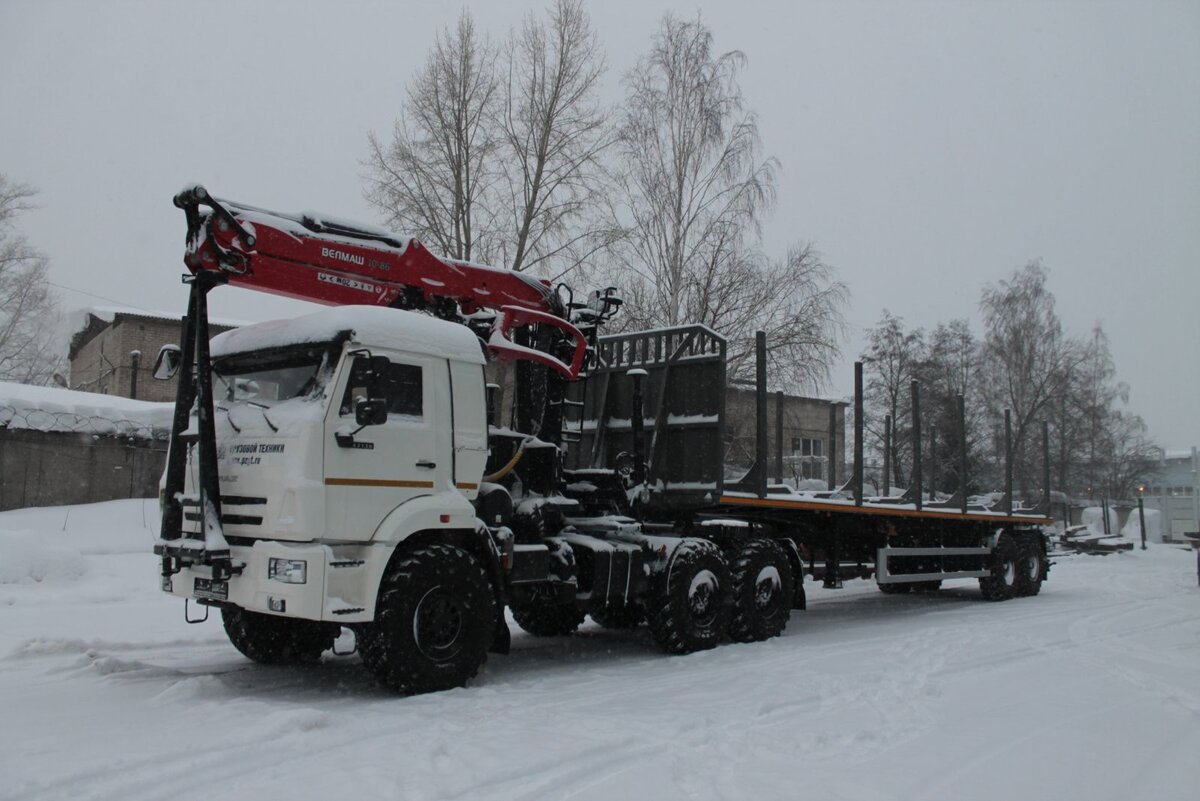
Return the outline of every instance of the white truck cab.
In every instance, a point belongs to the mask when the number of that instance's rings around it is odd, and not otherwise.
[[[238,574],[214,582],[210,567],[194,564],[163,580],[163,589],[178,596],[230,603],[248,611],[341,624],[372,621],[380,579],[396,546],[417,532],[476,529],[474,500],[488,456],[486,398],[481,345],[468,328],[414,312],[353,305],[236,329],[213,338],[211,347],[222,531]],[[198,496],[188,493],[184,532],[203,543]],[[370,425],[357,420],[365,403],[383,403]],[[196,488],[194,448],[189,453],[186,488]]]

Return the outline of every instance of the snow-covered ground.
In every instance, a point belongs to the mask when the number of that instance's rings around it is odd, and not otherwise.
[[[1200,605],[1194,554],[1166,545],[1111,556],[1061,556],[1040,597],[983,603],[973,582],[955,582],[935,596],[885,596],[863,581],[836,592],[810,587],[810,609],[797,613],[783,638],[680,657],[658,654],[645,631],[615,634],[588,624],[573,638],[536,639],[515,631],[512,655],[494,656],[467,689],[413,698],[396,698],[377,688],[355,656],[332,657],[312,668],[270,668],[251,664],[228,645],[217,618],[189,627],[180,603],[157,592],[156,562],[150,551],[156,506],[149,500],[0,513],[0,798],[7,799],[459,799],[820,799],[824,801],[1050,799],[1190,801],[1200,797]]]

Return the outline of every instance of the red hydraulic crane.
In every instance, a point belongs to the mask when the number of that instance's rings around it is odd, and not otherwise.
[[[192,185],[175,196],[174,204],[185,211],[188,227],[185,263],[193,273],[208,271],[224,273],[230,284],[329,305],[369,305],[430,310],[439,316],[473,324],[484,310],[500,313],[486,334],[488,349],[500,360],[529,360],[554,369],[569,380],[578,377],[589,342],[569,318],[570,312],[550,283],[518,272],[435,256],[417,240],[315,214],[281,214],[214,198],[202,186]],[[538,325],[557,330],[556,342],[544,350],[512,341],[514,329]],[[607,294],[601,306],[605,318],[620,301]]]

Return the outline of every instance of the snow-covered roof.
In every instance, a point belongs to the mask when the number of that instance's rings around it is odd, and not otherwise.
[[[465,326],[414,312],[373,306],[346,306],[326,309],[302,316],[249,325],[213,337],[211,348],[213,357],[289,345],[330,341],[343,331],[352,331],[352,341],[368,346],[383,346],[428,354],[438,357],[483,364],[484,358],[478,338]]]
[[[56,388],[0,382],[0,428],[83,433],[144,438],[166,438],[171,426],[174,404],[139,401],[121,397]]]
[[[79,308],[72,313],[71,324],[71,330],[77,332],[87,327],[89,323],[89,316],[111,323],[118,314],[128,316],[132,316],[169,321],[177,323],[183,317],[184,309],[171,312],[155,311],[117,306],[85,306]],[[248,325],[247,321],[225,319],[210,317],[210,325],[233,328]]]

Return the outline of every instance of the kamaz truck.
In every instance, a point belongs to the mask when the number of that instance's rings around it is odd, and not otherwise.
[[[702,325],[603,336],[622,301],[612,288],[576,298],[570,289],[509,271],[435,256],[414,239],[317,214],[279,214],[216,198],[192,185],[174,198],[188,220],[185,254],[190,300],[180,346],[162,349],[155,376],[180,378],[161,501],[160,563],[162,591],[219,611],[233,646],[261,663],[315,662],[349,628],[364,665],[387,687],[410,694],[460,686],[474,677],[490,652],[508,652],[508,616],[532,635],[566,636],[590,616],[603,627],[646,626],[663,651],[681,653],[778,636],[805,601],[804,576],[835,586],[848,577],[872,578],[887,592],[936,589],[945,578],[978,578],[985,599],[1037,594],[1047,570],[1044,508],[1015,509],[1010,493],[999,509],[969,506],[965,491],[943,503],[929,502],[919,483],[901,498],[863,498],[861,429],[856,432],[854,478],[830,493],[802,493],[770,478],[767,460],[765,358],[758,374],[758,461],[748,473],[727,480],[724,467],[725,341]],[[331,305],[315,314],[239,328],[209,339],[206,295],[227,283]],[[506,401],[488,378],[488,362],[507,362]]]

